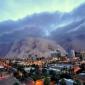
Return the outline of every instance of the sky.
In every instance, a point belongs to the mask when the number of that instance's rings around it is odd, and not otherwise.
[[[0,21],[9,20],[7,19],[15,20],[20,19],[28,15],[31,15],[37,13],[47,12],[51,12],[52,13],[57,11],[64,12],[69,12],[73,10],[73,9],[77,7],[81,4],[85,2],[85,0],[0,0]]]

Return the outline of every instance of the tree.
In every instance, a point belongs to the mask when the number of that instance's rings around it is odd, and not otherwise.
[[[81,82],[79,80],[75,80],[73,84],[74,85],[81,85]]]
[[[60,85],[66,85],[65,79],[63,78],[62,80],[61,78]]]
[[[12,85],[18,85],[20,84],[16,82]]]
[[[50,85],[50,79],[47,77],[45,77],[44,81],[44,85]]]
[[[48,74],[47,69],[43,68],[42,70],[42,74],[45,76],[49,75]]]

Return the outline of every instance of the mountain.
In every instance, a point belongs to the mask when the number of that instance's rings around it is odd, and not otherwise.
[[[30,38],[23,39],[15,42],[12,46],[6,57],[15,58],[15,57],[20,58],[26,58],[30,55],[32,54],[33,55],[34,53],[34,57],[36,55],[39,57],[48,57],[49,56],[51,51],[59,50],[62,54],[63,55],[66,53],[64,49],[54,41],[42,38],[38,38],[28,37]]]
[[[85,10],[84,12],[85,8],[85,4],[81,4],[81,5],[70,12],[68,13],[64,13],[56,11],[57,12],[51,13],[46,12],[42,13],[35,14],[28,16],[25,17],[25,18],[17,20],[17,21],[10,20],[6,21],[0,22],[0,56],[4,56],[7,55],[13,45],[15,41],[24,39],[25,38],[31,37],[38,38],[36,37],[42,38],[49,39],[53,40],[52,39],[58,43],[66,49],[71,48],[75,49],[76,50],[85,49],[84,42],[85,44]]]

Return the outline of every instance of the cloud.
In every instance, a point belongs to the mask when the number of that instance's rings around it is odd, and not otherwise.
[[[69,12],[75,8],[76,7],[80,5],[80,4],[85,2],[85,0],[0,0],[0,20],[4,20],[11,19],[15,20],[26,16],[29,15],[36,13],[47,12],[53,12],[58,11],[65,12]]]

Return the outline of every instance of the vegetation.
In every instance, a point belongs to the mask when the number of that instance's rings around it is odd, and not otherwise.
[[[50,85],[50,79],[47,77],[45,77],[44,81],[44,85]]]
[[[16,82],[12,85],[18,85],[20,84]]]

